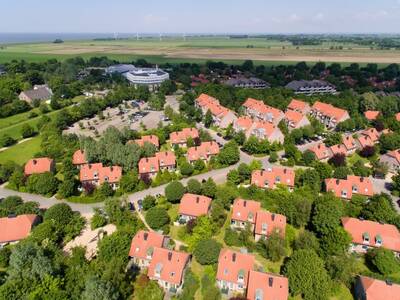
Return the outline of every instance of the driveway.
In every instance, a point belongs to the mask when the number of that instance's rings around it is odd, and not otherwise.
[[[379,179],[371,177],[370,178],[370,179],[373,185],[375,195],[376,194],[378,194],[385,193],[389,195],[390,195],[391,199],[392,199],[393,205],[397,212],[400,213],[400,209],[398,204],[397,203],[398,199],[399,201],[399,197],[392,196],[390,190],[388,189],[388,185],[391,183],[383,179]]]

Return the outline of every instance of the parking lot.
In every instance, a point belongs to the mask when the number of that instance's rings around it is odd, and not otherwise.
[[[115,108],[108,108],[103,111],[101,116],[97,115],[92,118],[88,118],[77,122],[63,132],[66,134],[74,134],[81,136],[99,137],[108,127],[113,126],[121,130],[122,128],[127,127],[133,130],[151,129],[156,128],[160,121],[165,125],[170,121],[165,118],[163,111],[151,111],[147,109],[147,104],[133,101],[128,101]]]

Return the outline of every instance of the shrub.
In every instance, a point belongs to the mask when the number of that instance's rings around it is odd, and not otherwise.
[[[220,251],[222,247],[222,245],[212,239],[206,239],[208,240],[203,240],[198,243],[194,250],[194,255],[197,261],[202,265],[208,265],[217,263]]]
[[[143,209],[146,211],[155,206],[156,204],[156,198],[154,196],[148,195],[143,199]]]
[[[368,251],[367,260],[377,271],[383,275],[389,275],[395,273],[397,273],[400,269],[399,259],[396,258],[391,250],[386,249],[382,248],[378,248],[376,249],[372,249]]]
[[[64,203],[60,203],[52,206],[48,209],[46,211],[44,215],[44,219],[45,221],[49,220],[53,220],[53,222],[61,227],[66,226],[72,219],[74,214],[70,206]]]
[[[16,140],[7,134],[3,134],[5,135],[0,136],[0,147],[8,147],[16,143]]]
[[[165,195],[168,201],[172,203],[178,203],[181,199],[185,192],[185,187],[178,181],[174,181],[172,182],[166,186],[165,191]]]
[[[22,125],[21,130],[21,134],[22,138],[27,138],[32,137],[35,133],[34,129],[33,128],[33,127],[26,123]]]
[[[44,195],[50,196],[55,194],[57,191],[59,183],[57,179],[52,173],[48,172],[41,174],[34,174],[29,176],[26,184],[28,192]]]
[[[196,194],[200,194],[201,192],[201,184],[198,180],[194,179],[190,179],[187,184],[187,192],[189,193]]]
[[[168,214],[166,210],[162,208],[156,207],[150,208],[147,212],[145,217],[146,221],[151,228],[156,230],[160,229],[165,225],[169,223],[170,219]]]

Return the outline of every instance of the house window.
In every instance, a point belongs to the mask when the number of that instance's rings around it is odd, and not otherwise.
[[[341,192],[341,196],[344,198],[347,198],[347,191],[346,190],[342,190]]]
[[[277,182],[275,183],[280,183],[281,181],[281,179],[278,175],[275,180]]]
[[[266,234],[268,225],[265,223],[263,223],[262,226],[262,233],[265,234]]]
[[[352,189],[353,193],[358,193],[358,187],[357,186],[353,186]]]
[[[363,242],[369,244],[370,240],[370,237],[368,232],[364,232],[363,235]]]

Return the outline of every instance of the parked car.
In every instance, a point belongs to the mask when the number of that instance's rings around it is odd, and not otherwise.
[[[144,200],[140,199],[137,201],[138,205],[138,209],[140,212],[143,208],[143,201]]]

